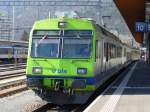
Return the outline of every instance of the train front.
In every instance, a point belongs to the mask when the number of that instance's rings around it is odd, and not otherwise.
[[[62,18],[60,19],[50,19],[38,21],[34,24],[33,28],[30,34],[29,51],[28,55],[27,68],[27,82],[29,87],[37,93],[40,97],[49,102],[52,102],[58,104],[79,104],[84,103],[89,97],[95,89],[94,69],[95,53],[95,45],[94,40],[95,42],[94,30],[92,22],[86,19],[76,19]]]

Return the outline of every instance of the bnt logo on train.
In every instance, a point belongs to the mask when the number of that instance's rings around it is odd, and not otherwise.
[[[62,69],[50,68],[50,71],[53,73],[58,73],[67,74],[67,70]]]

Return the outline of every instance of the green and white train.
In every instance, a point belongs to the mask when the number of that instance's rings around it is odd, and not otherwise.
[[[139,52],[137,49],[133,49],[126,45],[121,42],[117,37],[100,26],[95,24],[92,20],[79,18],[55,18],[53,19],[48,19],[36,21],[31,31],[30,36],[28,55],[26,74],[27,74],[27,82],[29,87],[37,93],[40,97],[49,102],[57,104],[80,104],[85,103],[98,87],[102,85],[104,82],[110,78],[123,67],[133,60],[139,59]]]

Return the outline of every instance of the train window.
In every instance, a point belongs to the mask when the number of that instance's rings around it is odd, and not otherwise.
[[[61,31],[59,30],[34,30],[33,32],[33,36],[42,36],[46,35],[51,36],[57,36],[61,35]]]
[[[22,51],[21,50],[17,51],[20,53],[18,54],[22,54]]]
[[[107,62],[108,60],[108,43],[104,43],[104,55],[106,59]]]
[[[114,45],[114,58],[116,58],[116,45]]]
[[[62,57],[65,58],[90,58],[92,49],[92,44],[91,39],[64,39],[63,48],[63,52]]]
[[[116,48],[117,52],[116,54],[118,58],[119,56],[120,58],[120,47],[117,46]]]
[[[39,43],[40,39],[33,39],[32,43],[31,54],[32,57],[40,57],[53,58],[57,58],[59,54],[59,46],[60,40],[58,39],[46,39]]]
[[[16,50],[16,54],[18,54],[18,52],[20,51]]]
[[[11,48],[0,48],[0,54],[8,54],[8,53],[12,54],[12,52],[13,52]]]
[[[107,46],[105,42],[104,44],[104,54],[105,58],[107,54]]]
[[[0,54],[6,54],[8,52],[2,48],[0,48]]]
[[[117,57],[122,57],[122,47],[119,46],[117,49]]]
[[[111,58],[115,58],[115,45],[113,44],[111,44]]]
[[[122,47],[120,47],[120,57],[122,57]]]
[[[28,50],[26,48],[25,50],[25,54],[28,54]]]
[[[108,59],[112,58],[111,57],[111,45],[112,44],[108,43],[108,48],[107,46],[108,50]]]
[[[112,44],[109,44],[110,52],[110,58],[113,58],[112,53]]]
[[[101,50],[100,52],[101,48],[100,49],[101,45],[100,41],[98,41],[97,39],[96,44],[96,59],[97,59],[101,58]]]
[[[95,49],[96,55],[96,59],[98,59],[98,53],[99,55],[98,50],[98,40],[96,40],[96,51]]]
[[[110,58],[113,58],[113,46],[114,45],[110,44],[110,49],[111,47],[110,51],[111,49],[110,53],[111,51],[110,55]]]
[[[126,48],[124,48],[124,56],[126,56]]]

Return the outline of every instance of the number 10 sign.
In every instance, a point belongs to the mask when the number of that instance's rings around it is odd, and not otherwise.
[[[136,22],[135,27],[135,31],[138,32],[150,32],[150,23],[144,22]]]

